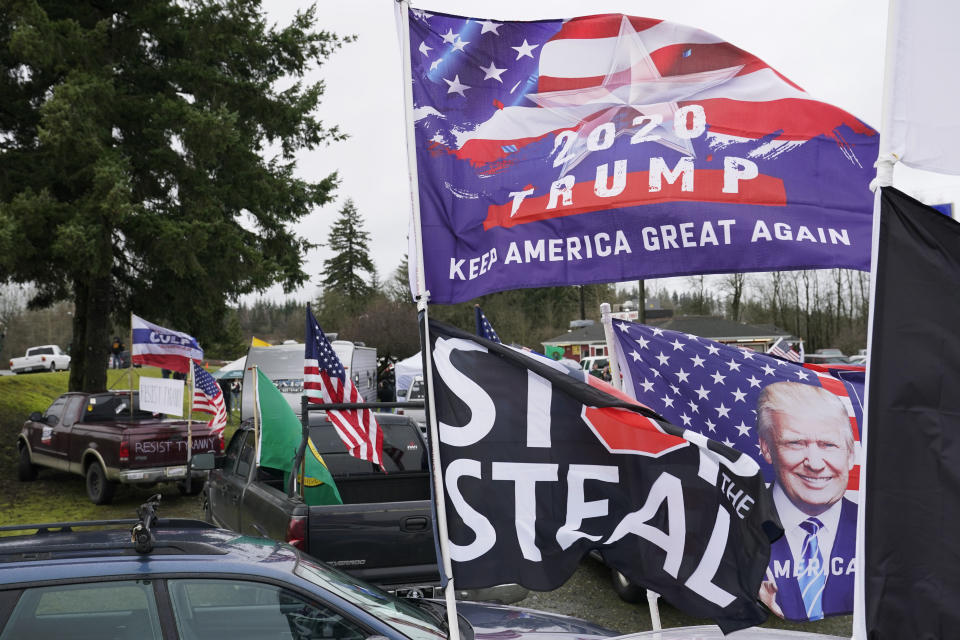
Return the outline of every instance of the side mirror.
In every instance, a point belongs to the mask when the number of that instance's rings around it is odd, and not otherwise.
[[[192,456],[190,466],[194,470],[210,470],[215,468],[216,461],[214,453],[199,453]]]
[[[43,416],[40,412],[35,411],[30,414],[29,419],[30,421],[42,423],[45,422]]]

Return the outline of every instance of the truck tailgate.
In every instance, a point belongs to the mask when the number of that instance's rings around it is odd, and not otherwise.
[[[384,585],[414,582],[435,582],[439,579],[438,562],[435,550],[430,500],[411,501],[310,507],[308,522],[311,555],[367,581]]]
[[[186,422],[178,421],[138,425],[130,422],[122,432],[128,443],[130,468],[142,468],[180,464],[185,464],[187,459],[187,444],[188,438]],[[195,423],[192,427],[192,450],[194,454],[210,452],[220,454],[220,438],[204,423]]]

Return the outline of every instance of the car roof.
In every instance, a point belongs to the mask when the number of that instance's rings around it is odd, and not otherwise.
[[[195,520],[160,518],[152,524],[154,547],[149,553],[138,553],[132,541],[131,529],[139,520],[92,521],[0,527],[0,531],[6,533],[18,528],[35,533],[0,538],[0,588],[11,585],[66,579],[105,578],[128,575],[198,573],[232,574],[270,578],[288,577],[299,556],[294,548],[268,539],[242,535]]]

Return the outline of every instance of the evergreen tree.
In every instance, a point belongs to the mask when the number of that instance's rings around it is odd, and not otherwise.
[[[0,282],[35,282],[34,308],[72,299],[75,306],[70,388],[92,391],[105,388],[110,325],[127,326],[130,311],[162,325],[189,332],[206,344],[224,335],[226,302],[279,282],[289,291],[308,279],[302,268],[304,254],[312,245],[293,232],[294,222],[331,198],[335,175],[313,183],[294,177],[296,152],[342,138],[336,128],[326,129],[313,115],[323,93],[323,82],[290,84],[318,65],[345,40],[316,28],[316,8],[299,13],[287,27],[269,25],[258,0],[151,0],[26,0],[0,3]]]
[[[373,289],[361,275],[365,273],[369,277],[374,273],[375,267],[369,255],[370,234],[363,229],[363,220],[352,199],[348,199],[340,210],[338,218],[332,227],[328,239],[328,246],[335,255],[331,258],[324,261],[324,297],[334,295],[344,300],[353,312],[360,311]]]

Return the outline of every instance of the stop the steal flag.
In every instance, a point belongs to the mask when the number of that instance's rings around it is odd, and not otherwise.
[[[454,303],[504,289],[630,280],[687,274],[825,267],[869,268],[872,198],[868,188],[878,147],[876,132],[854,116],[818,100],[757,57],[700,29],[654,19],[611,14],[557,20],[509,22],[410,10],[409,29],[416,153],[426,284],[433,302]]]
[[[726,632],[764,622],[767,614],[756,598],[769,558],[771,541],[782,533],[757,464],[750,457],[696,433],[680,430],[593,376],[571,370],[538,354],[528,354],[431,320],[430,330],[442,470],[445,485],[451,559],[457,588],[480,588],[514,582],[535,590],[552,590],[564,584],[590,549],[600,549],[606,561],[636,583],[652,589],[690,615],[713,618]]]

